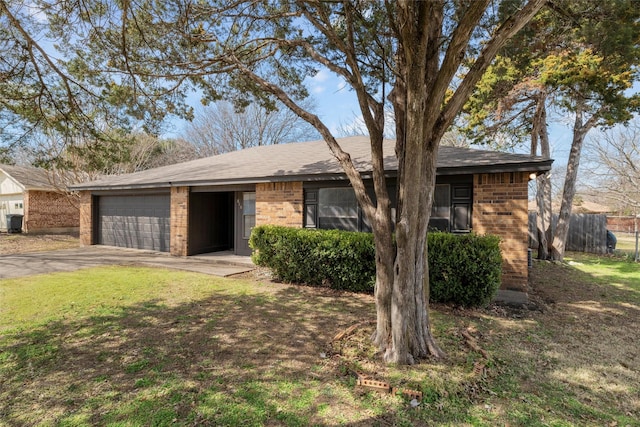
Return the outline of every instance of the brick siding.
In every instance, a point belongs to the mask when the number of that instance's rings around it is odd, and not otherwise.
[[[24,193],[24,209],[23,228],[26,233],[68,231],[75,230],[79,227],[80,219],[79,209],[77,200],[72,200],[70,195],[44,191],[29,190]]]
[[[473,229],[477,234],[492,234],[500,236],[503,259],[502,285],[500,289],[527,292],[528,276],[528,172],[514,172],[512,173],[486,174],[478,174],[474,176]]]
[[[189,193],[189,187],[171,187],[170,216],[171,227],[170,236],[170,254],[176,256],[188,256],[188,243]]]
[[[300,228],[303,226],[303,208],[304,204],[303,195],[303,187],[302,182],[279,182],[277,183],[262,183],[256,184],[256,225],[260,225],[269,224]]]
[[[617,232],[622,233],[634,233],[638,230],[640,230],[640,217],[628,216],[625,217],[621,216],[607,216],[607,229],[608,229],[615,233]]]
[[[79,222],[80,229],[79,234],[81,246],[88,246],[95,243],[95,238],[93,235],[94,226],[93,228],[93,198],[90,191],[80,191],[79,212],[80,219]]]

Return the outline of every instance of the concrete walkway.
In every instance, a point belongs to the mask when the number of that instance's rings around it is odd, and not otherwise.
[[[237,256],[227,252],[223,252],[186,257],[175,257],[165,253],[149,251],[101,246],[90,246],[75,249],[8,255],[0,255],[0,279],[18,277],[64,271],[72,271],[80,269],[104,265],[140,265],[185,270],[224,277],[249,271],[255,268],[249,257]]]

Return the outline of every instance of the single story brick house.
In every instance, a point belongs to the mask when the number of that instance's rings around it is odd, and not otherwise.
[[[248,239],[253,225],[268,224],[313,228],[336,228],[364,231],[369,229],[345,175],[324,141],[308,142],[257,147],[135,173],[107,178],[74,186],[81,194],[80,240],[82,245],[99,244],[165,251],[177,256],[185,256],[214,251],[230,251],[242,255],[250,254]],[[492,233],[501,236],[504,262],[502,287],[506,290],[525,291],[528,279],[527,251],[528,235],[527,223],[528,183],[531,178],[550,169],[552,161],[524,155],[441,146],[438,161],[437,180],[431,224],[435,228],[460,233],[473,231],[480,234]],[[367,137],[350,137],[338,140],[366,180],[371,174],[369,141]],[[385,166],[391,187],[395,187],[397,167],[393,141],[385,141]]]
[[[7,231],[7,223],[6,219],[8,214],[23,215],[22,222],[22,231],[29,233],[43,233],[78,232],[80,219],[78,205],[74,205],[71,201],[68,194],[57,189],[52,185],[47,171],[39,168],[24,166],[15,166],[0,164],[0,231]]]

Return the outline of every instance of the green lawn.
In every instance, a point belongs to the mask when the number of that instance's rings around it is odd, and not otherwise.
[[[628,302],[640,305],[640,264],[618,257],[597,257],[585,254],[576,253],[572,253],[567,259],[573,267],[582,272],[586,273],[591,277],[590,281],[600,284],[606,287],[614,287],[624,291],[619,296]]]
[[[621,253],[627,254],[631,256],[635,256],[636,244],[636,239],[635,234],[631,233],[616,233],[617,243],[616,248],[616,252]]]
[[[247,279],[224,279],[192,273],[149,268],[107,267],[0,281],[0,426],[29,425],[56,426],[147,426],[236,425],[263,426],[349,425],[354,426],[473,425],[640,426],[640,357],[637,344],[640,306],[640,266],[619,260],[571,254],[572,265],[534,262],[537,310],[517,310],[494,306],[481,310],[463,310],[447,306],[434,306],[435,334],[449,358],[408,367],[383,366],[369,344],[375,312],[373,297]],[[423,399],[415,409],[403,395],[382,394],[355,386],[357,371],[394,386],[423,392]],[[488,352],[489,360],[466,343],[463,332],[474,337],[478,346]],[[359,323],[353,334],[332,343],[334,335]]]

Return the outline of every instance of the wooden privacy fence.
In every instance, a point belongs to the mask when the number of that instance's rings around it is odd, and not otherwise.
[[[602,254],[607,253],[607,216],[602,214],[571,214],[569,231],[565,249],[568,251],[585,252],[591,253]],[[534,249],[538,249],[538,239],[536,226],[537,212],[529,212],[529,248]],[[555,214],[552,217],[552,230],[555,230],[559,215]]]

